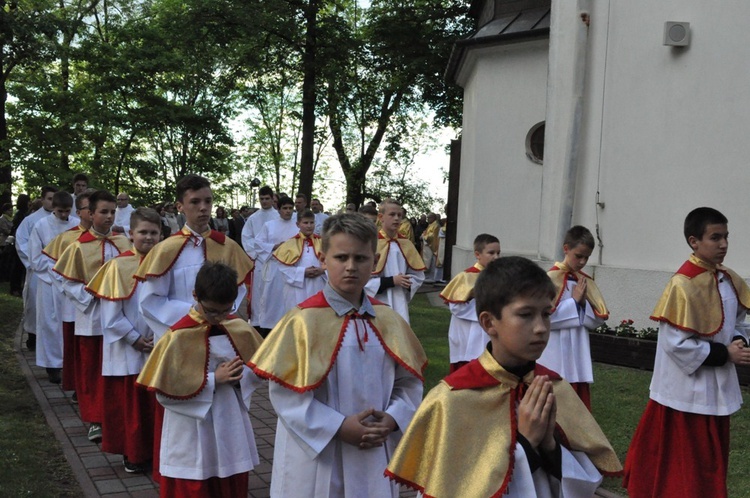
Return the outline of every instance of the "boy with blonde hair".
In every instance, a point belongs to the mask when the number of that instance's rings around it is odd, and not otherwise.
[[[271,380],[268,393],[278,417],[270,496],[279,497],[398,496],[398,487],[384,478],[382,472],[403,429],[407,427],[422,395],[422,373],[427,360],[419,341],[404,320],[390,308],[368,297],[363,290],[377,261],[377,232],[374,225],[357,214],[343,214],[329,217],[324,223],[321,263],[328,271],[329,281],[324,289],[285,315],[249,363],[259,376]]]
[[[491,343],[481,356],[447,377],[428,393],[396,450],[386,471],[386,476],[436,498],[506,496],[510,498],[591,498],[602,480],[602,473],[618,473],[621,466],[614,451],[594,419],[569,385],[556,374],[536,363],[549,338],[549,321],[555,289],[543,270],[530,260],[518,257],[508,257],[494,260],[480,273],[474,289],[479,320]]]

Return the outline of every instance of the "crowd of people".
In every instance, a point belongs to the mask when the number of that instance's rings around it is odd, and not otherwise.
[[[607,304],[595,281],[583,272],[595,245],[591,232],[581,225],[570,228],[563,244],[564,259],[546,272],[525,257],[502,257],[499,237],[480,233],[473,242],[476,264],[455,275],[441,293],[452,314],[448,337],[451,373],[422,400],[426,354],[410,326],[409,303],[425,281],[442,281],[446,223],[436,213],[409,220],[405,208],[393,198],[328,214],[318,199],[278,194],[266,185],[258,190],[260,208],[216,209],[209,180],[190,174],[175,184],[175,201],[136,209],[127,194],[89,189],[86,175],[76,175],[71,193],[45,186],[35,211],[27,196],[19,196],[16,215],[5,205],[0,220],[4,265],[12,293],[24,297],[23,327],[38,365],[77,402],[91,441],[100,441],[103,451],[122,455],[126,472],[152,472],[163,496],[246,496],[249,473],[259,462],[250,416],[252,392],[265,382],[278,417],[270,496],[398,496],[400,483],[429,496],[591,497],[605,475],[623,475],[623,467],[591,412],[592,367],[587,334],[608,318]],[[750,364],[745,312],[750,306],[750,289],[738,275],[721,265],[727,250],[727,219],[716,210],[700,207],[687,215],[684,236],[693,253],[671,280],[653,314],[661,326],[651,398],[633,440],[624,470],[625,484],[632,496],[726,496],[729,418],[742,402],[734,364]]]

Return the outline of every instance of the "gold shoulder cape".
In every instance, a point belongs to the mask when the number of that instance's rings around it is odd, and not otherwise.
[[[143,257],[135,248],[125,252],[105,263],[89,282],[86,289],[98,298],[113,301],[126,300],[131,298],[135,291],[138,281],[133,277]]]
[[[422,237],[424,240],[434,253],[437,253],[439,248],[439,235],[440,225],[439,220],[437,220],[430,224],[429,224],[423,233]]]
[[[439,295],[446,303],[465,303],[473,299],[473,290],[477,279],[480,273],[484,268],[478,263],[455,276],[443,290]]]
[[[42,252],[55,261],[57,261],[67,247],[77,239],[85,230],[80,225],[59,234],[44,248]]]
[[[415,240],[413,229],[411,223],[408,219],[404,219],[401,224],[398,230],[399,235],[401,235],[405,238],[410,240],[414,244]]]
[[[586,290],[586,300],[591,306],[596,316],[605,320],[610,316],[603,297],[594,280],[589,276],[582,272],[574,272],[564,263],[560,262],[556,262],[554,266],[548,271],[548,275],[557,289],[557,296],[554,302],[554,308],[556,309],[563,295],[567,278],[571,274],[576,281],[582,278],[587,279]]]
[[[299,233],[283,243],[273,252],[273,256],[284,265],[291,266],[295,265],[301,257],[306,239],[301,233]],[[321,254],[322,240],[320,236],[312,234],[309,239],[312,243],[314,253],[318,258]]]
[[[335,361],[352,314],[340,317],[330,307],[321,291],[286,314],[272,331],[248,364],[258,376],[268,379],[297,392],[305,392],[319,387],[325,380]],[[365,317],[387,354],[420,380],[427,363],[427,359],[421,344],[406,322],[386,305],[371,299],[376,311],[376,317]]]
[[[717,269],[724,272],[730,280],[741,306],[750,310],[750,289],[744,280],[735,272],[725,267],[711,265],[692,255],[672,277],[666,287],[650,318],[658,322],[665,322],[684,331],[706,336],[713,336],[722,329],[724,322],[724,312],[718,287]]]
[[[212,230],[203,234],[204,241],[202,245],[205,259],[212,262],[222,262],[235,269],[239,275],[237,285],[250,282],[251,274],[254,264],[251,258],[233,241],[220,232]],[[144,259],[136,273],[135,278],[142,281],[152,277],[160,277],[170,270],[186,245],[191,241],[192,233],[186,226],[181,231],[157,244]]]
[[[397,242],[400,250],[406,262],[407,266],[416,271],[421,271],[425,270],[424,262],[414,246],[410,241],[399,234],[394,238],[388,238],[381,229],[378,235],[377,251],[380,256],[375,269],[372,275],[377,275],[383,272],[389,255],[390,244],[391,240]]]
[[[166,396],[176,399],[188,399],[200,394],[208,379],[209,339],[210,326],[195,309],[191,309],[189,313],[174,325],[157,343],[137,379],[137,383]],[[218,326],[226,330],[228,338],[240,358],[246,363],[262,342],[261,336],[245,320],[232,316],[221,322]]]
[[[66,279],[87,284],[105,262],[104,253],[105,244],[111,244],[120,253],[129,250],[131,245],[129,240],[122,235],[101,236],[90,230],[81,234],[62,254],[52,270],[58,273]]]
[[[529,385],[535,375],[550,375],[557,404],[557,428],[559,439],[567,449],[585,452],[594,465],[605,475],[617,475],[622,471],[622,467],[612,447],[596,422],[570,385],[553,372],[539,365],[521,380],[504,370],[486,350],[482,355],[442,381],[427,394],[402,438],[385,472],[386,476],[400,483],[423,492],[425,497],[453,498],[462,496],[481,497],[501,497],[505,492],[513,476],[517,423],[516,403],[523,397],[524,385]]]

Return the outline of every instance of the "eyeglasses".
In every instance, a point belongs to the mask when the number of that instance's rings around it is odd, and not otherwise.
[[[203,314],[207,316],[214,317],[218,317],[225,316],[231,314],[235,312],[237,308],[236,304],[234,304],[229,308],[222,310],[218,310],[207,308],[202,301],[198,301],[201,307]]]

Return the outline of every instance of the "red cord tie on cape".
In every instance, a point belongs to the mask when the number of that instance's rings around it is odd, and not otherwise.
[[[364,344],[368,343],[369,338],[368,334],[367,327],[363,322],[364,334],[362,337],[360,334],[360,320],[365,323],[366,318],[362,315],[357,312],[353,312],[346,316],[346,321],[344,325],[345,329],[348,325],[348,323],[353,317],[355,320],[354,324],[355,326],[355,331],[357,338],[357,340],[360,351],[364,352]]]

